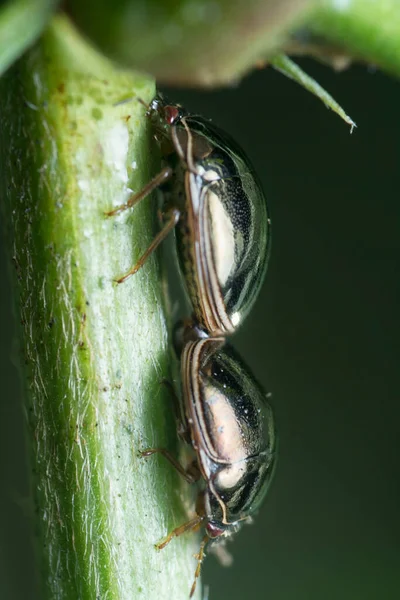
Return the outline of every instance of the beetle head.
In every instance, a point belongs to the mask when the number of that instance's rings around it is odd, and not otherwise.
[[[185,112],[181,106],[177,104],[171,104],[165,97],[158,93],[149,105],[148,114],[157,128],[167,130],[184,116]]]
[[[227,524],[226,525],[220,522],[209,520],[205,527],[207,534],[211,541],[219,541],[236,533],[240,528],[240,522],[236,522]]]

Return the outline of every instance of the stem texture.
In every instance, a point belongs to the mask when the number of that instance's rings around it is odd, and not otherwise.
[[[167,549],[157,553],[153,544],[186,518],[182,500],[190,494],[162,458],[140,459],[137,452],[149,446],[165,446],[175,451],[175,426],[169,396],[160,379],[170,377],[168,336],[164,312],[160,268],[154,257],[127,283],[117,286],[113,279],[125,272],[145,249],[155,233],[155,201],[148,198],[134,209],[111,219],[103,213],[120,204],[148,181],[157,160],[148,161],[153,146],[144,108],[135,98],[150,101],[155,91],[153,80],[128,72],[119,71],[82,41],[64,18],[57,17],[37,45],[1,81],[1,186],[4,222],[15,271],[16,306],[21,326],[21,351],[26,381],[26,403],[34,492],[37,546],[42,573],[43,599],[187,599],[195,567],[196,536],[174,540]]]

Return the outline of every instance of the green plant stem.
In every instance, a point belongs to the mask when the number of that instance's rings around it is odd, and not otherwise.
[[[112,219],[103,213],[127,200],[131,189],[138,190],[150,178],[149,150],[153,147],[144,108],[135,98],[149,101],[154,94],[154,81],[134,73],[119,71],[82,41],[64,18],[56,18],[37,46],[28,52],[0,82],[1,124],[1,195],[9,249],[15,268],[16,309],[21,326],[21,354],[23,359],[34,493],[36,545],[42,574],[41,598],[74,600],[143,598],[149,600],[188,598],[195,566],[196,536],[178,538],[159,553],[153,544],[185,519],[179,478],[160,458],[140,459],[137,452],[146,447],[166,446],[174,450],[175,428],[169,395],[159,381],[169,375],[169,345],[163,305],[159,264],[153,256],[139,273],[118,287],[113,278],[124,273],[145,249],[154,234],[155,207],[151,199]],[[133,100],[119,105],[120,99]]]

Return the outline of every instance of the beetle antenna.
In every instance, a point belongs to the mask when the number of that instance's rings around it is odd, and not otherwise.
[[[148,110],[149,110],[150,106],[150,104],[145,102],[142,98],[138,97],[136,97],[136,100],[141,104]]]
[[[200,545],[199,553],[195,556],[197,559],[197,565],[192,586],[189,597],[192,598],[195,592],[196,588],[197,580],[200,575],[202,562],[204,558],[205,554],[204,550],[206,545],[210,539],[208,535],[206,534],[203,538]]]
[[[131,96],[127,98],[125,98],[114,103],[113,104],[112,106],[116,107],[124,104],[132,102],[134,100],[136,100],[146,108],[146,110],[149,110],[150,105],[144,101],[139,97],[135,96]]]

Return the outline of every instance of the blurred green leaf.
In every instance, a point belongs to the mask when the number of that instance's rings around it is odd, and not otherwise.
[[[9,0],[9,2],[1,7],[0,12],[0,75],[37,39],[45,27],[58,4],[58,0]]]
[[[176,85],[197,86],[213,86],[230,83],[241,77],[272,52],[276,53],[290,29],[304,20],[308,11],[318,0],[249,0],[245,3],[239,0],[132,0],[115,0],[111,3],[107,0],[69,0],[68,9],[79,27],[107,54],[119,62],[150,73],[160,82]]]
[[[321,5],[309,21],[309,32],[316,37],[309,39],[313,43],[319,40],[322,52],[324,52],[323,42],[327,42],[336,47],[336,54],[342,55],[347,54],[349,60],[361,61],[376,65],[389,72],[400,75],[400,3],[396,0],[321,0]],[[335,61],[335,49],[332,53],[332,60]]]

